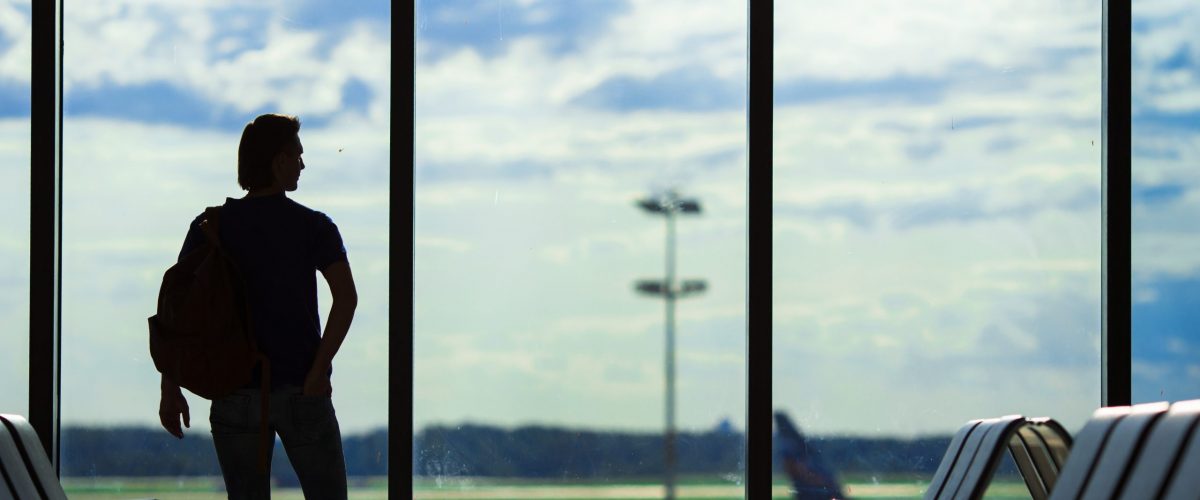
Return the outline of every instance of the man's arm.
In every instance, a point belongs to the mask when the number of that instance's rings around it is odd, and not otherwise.
[[[321,271],[330,288],[332,299],[332,304],[323,334],[312,366],[306,378],[303,390],[304,395],[330,395],[332,391],[328,375],[331,363],[347,334],[357,305],[357,293],[349,264],[345,259],[329,265]]]
[[[179,386],[163,375],[161,379],[161,390],[159,414],[160,422],[164,429],[177,438],[183,439],[183,432],[179,422],[182,416],[183,426],[190,428],[190,414],[188,404]]]
[[[159,411],[160,423],[164,429],[177,438],[182,439],[183,435],[183,427],[190,428],[190,413],[187,401],[178,385],[162,375],[160,386],[160,400]],[[198,228],[205,214],[201,213],[191,222],[179,255],[177,261],[182,260],[184,256],[199,246],[203,238],[202,231]],[[182,428],[180,424],[181,418],[183,423]]]

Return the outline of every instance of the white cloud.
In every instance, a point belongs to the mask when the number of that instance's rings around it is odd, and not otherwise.
[[[817,5],[811,2],[781,2],[776,7],[776,79],[785,81],[800,78],[831,78],[836,80],[875,79],[895,74],[945,77],[963,63],[980,64],[995,68],[1020,68],[1036,60],[1051,49],[1099,45],[1100,7],[1093,1],[1042,2],[1034,0],[1012,0],[981,3],[935,0],[920,3],[881,3],[868,0],[859,0]]]
[[[0,270],[0,325],[4,325],[0,332],[0,377],[8,382],[0,393],[0,408],[9,413],[27,414],[27,386],[24,382],[28,376],[28,333],[29,233],[29,148],[29,125],[27,119],[0,119],[0,211],[6,215],[0,221],[0,262],[6,263]]]
[[[432,253],[443,252],[464,253],[472,250],[473,246],[471,243],[451,238],[444,238],[424,236],[416,238],[416,245]]]
[[[1132,54],[1133,70],[1132,77],[1135,111],[1143,110],[1147,106],[1171,112],[1183,112],[1200,110],[1200,95],[1195,91],[1200,82],[1193,66],[1200,51],[1200,42],[1193,35],[1200,27],[1200,14],[1189,2],[1174,0],[1140,0],[1132,4],[1135,22],[1152,27],[1145,30],[1135,30],[1133,34]],[[1183,67],[1172,69],[1156,66],[1180,55],[1191,58],[1191,62]]]
[[[343,32],[330,33],[296,28],[285,21],[286,4],[279,2],[263,3],[237,16],[226,11],[231,4],[174,2],[95,2],[70,7],[64,15],[65,62],[64,89],[69,100],[72,90],[117,85],[167,84],[196,93],[212,103],[248,114],[264,108],[283,110],[291,114],[328,116],[344,111],[342,87],[353,78],[366,84],[375,96],[366,117],[376,124],[386,124],[389,106],[390,44],[386,21],[363,20],[352,24]],[[246,23],[245,30],[265,38],[261,46],[248,46],[233,55],[227,52],[238,43],[225,36],[225,30]]]
[[[1133,272],[1138,282],[1144,282],[1161,278],[1185,278],[1197,275],[1200,271],[1200,235],[1192,232],[1142,230],[1135,233],[1131,249]],[[1138,226],[1134,226],[1136,231]]]
[[[0,81],[6,80],[13,82],[27,85],[31,80],[32,47],[30,9],[27,1],[5,2],[0,7],[0,47],[4,48],[0,55]]]

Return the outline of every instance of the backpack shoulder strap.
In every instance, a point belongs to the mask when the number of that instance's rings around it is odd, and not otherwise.
[[[214,206],[212,207],[207,207],[204,214],[205,219],[201,222],[200,227],[206,236],[209,243],[218,248],[222,248],[219,237],[220,219],[220,206]]]

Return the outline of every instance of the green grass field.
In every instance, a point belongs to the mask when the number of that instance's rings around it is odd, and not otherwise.
[[[414,483],[413,499],[504,500],[523,500],[646,499],[663,498],[663,487],[651,478],[606,482],[568,481],[537,481],[510,479],[453,477],[449,479],[419,479]],[[70,499],[145,499],[216,500],[225,498],[219,477],[174,479],[152,478],[68,478],[62,481]],[[898,478],[879,480],[866,477],[846,478],[846,494],[852,498],[899,499],[921,498],[926,483],[918,479]],[[679,499],[732,499],[743,498],[741,485],[709,478],[687,478],[681,481],[677,491]],[[351,478],[350,499],[387,499],[387,479],[383,477]],[[1001,500],[1030,498],[1023,483],[1006,479],[993,482],[985,498]],[[304,498],[299,488],[274,488],[272,498],[288,500]],[[773,490],[773,498],[789,499],[787,482],[777,477]]]

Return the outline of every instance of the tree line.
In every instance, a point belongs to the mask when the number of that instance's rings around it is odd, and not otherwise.
[[[572,429],[546,426],[526,426],[514,428],[469,424],[453,426],[431,425],[414,436],[413,473],[418,476],[443,477],[490,477],[583,480],[656,476],[664,472],[662,434]],[[193,432],[180,441],[159,429],[148,427],[63,427],[62,435],[63,476],[217,476],[221,474],[209,435]],[[809,451],[820,454],[833,469],[845,474],[906,474],[932,476],[948,444],[949,436],[910,439],[853,437],[809,437]],[[731,475],[743,469],[744,433],[727,428],[677,434],[678,472],[685,475]],[[342,437],[349,476],[387,476],[387,431],[382,429]],[[278,482],[295,483],[281,445],[277,444],[272,468]]]

